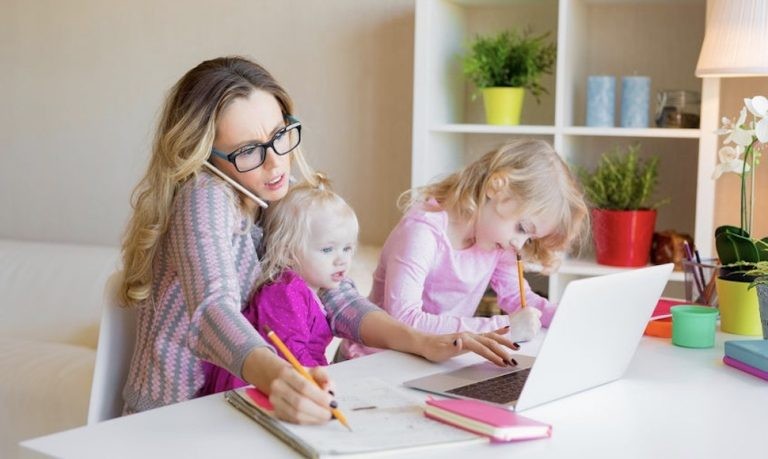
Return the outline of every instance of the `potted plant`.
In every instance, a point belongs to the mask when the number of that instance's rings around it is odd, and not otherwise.
[[[723,142],[724,146],[718,151],[719,161],[712,179],[716,179],[725,173],[735,173],[741,176],[740,227],[725,225],[715,229],[715,243],[718,256],[723,266],[716,281],[721,317],[721,331],[746,335],[758,335],[762,333],[759,312],[757,290],[748,288],[761,275],[760,267],[764,262],[768,262],[768,238],[757,239],[752,236],[752,229],[754,205],[754,168],[758,164],[761,152],[768,140],[768,98],[761,96],[744,99],[745,106],[741,109],[738,119],[723,118],[723,126],[715,133],[726,136]]]
[[[519,125],[525,89],[529,90],[540,103],[540,95],[549,93],[540,83],[541,75],[552,73],[556,54],[556,45],[544,42],[550,34],[534,35],[529,31],[521,33],[514,28],[489,37],[478,37],[470,46],[470,52],[463,58],[463,72],[483,94],[487,123],[499,125]]]
[[[755,288],[757,292],[759,314],[761,325],[763,338],[768,340],[768,262],[764,261],[760,261],[752,264],[746,274],[754,277],[754,281],[750,284],[750,288]]]
[[[666,201],[649,202],[658,182],[658,157],[654,156],[646,160],[639,159],[640,145],[630,145],[624,153],[618,146],[612,151],[602,155],[593,172],[579,167],[577,171],[583,186],[585,194],[591,206],[592,227],[597,263],[614,266],[636,267],[646,265],[648,261],[657,213],[656,208]]]

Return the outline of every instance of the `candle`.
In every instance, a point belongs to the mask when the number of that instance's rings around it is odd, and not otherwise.
[[[621,127],[634,128],[645,128],[649,126],[649,108],[650,86],[650,78],[646,76],[623,76],[622,81],[621,110]]]
[[[615,91],[615,77],[607,75],[593,75],[588,77],[587,86],[587,117],[586,125],[593,127],[614,127],[614,121]]]

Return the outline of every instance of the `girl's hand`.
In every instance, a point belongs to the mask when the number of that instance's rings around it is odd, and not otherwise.
[[[473,352],[499,366],[516,365],[516,361],[509,354],[509,349],[515,350],[520,349],[518,345],[507,337],[509,326],[492,332],[478,334],[466,332],[440,335],[423,335],[420,355],[433,362],[441,362],[469,351]]]
[[[277,378],[273,380],[270,386],[269,400],[273,404],[276,416],[280,419],[290,422],[301,424],[322,424],[331,420],[331,404],[335,402],[331,394],[332,385],[324,369],[320,367],[307,369],[322,388],[320,389],[301,375],[291,366],[286,365],[279,373]]]
[[[532,307],[526,307],[509,314],[510,329],[509,332],[509,338],[514,341],[528,341],[534,338],[542,326],[540,318],[542,314],[540,310]]]

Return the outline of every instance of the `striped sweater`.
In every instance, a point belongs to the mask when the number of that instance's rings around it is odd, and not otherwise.
[[[204,171],[183,185],[174,199],[169,225],[154,257],[152,293],[148,300],[137,308],[137,329],[136,342],[124,392],[124,414],[137,412],[194,398],[204,384],[203,361],[209,361],[239,376],[246,356],[255,348],[267,345],[240,312],[247,304],[260,269],[257,252],[262,236],[261,227],[249,222],[236,203],[237,197],[230,187],[217,178]],[[358,293],[351,281],[345,281],[338,289],[324,293],[321,298],[327,310],[329,323],[335,335],[359,341],[359,326],[365,314],[379,309]]]

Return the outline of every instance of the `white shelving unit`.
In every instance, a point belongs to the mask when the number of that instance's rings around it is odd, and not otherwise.
[[[412,172],[412,186],[424,185],[437,177],[454,171],[493,148],[513,138],[532,137],[548,140],[569,163],[592,167],[601,154],[616,145],[641,144],[644,155],[661,155],[659,197],[670,197],[671,203],[659,209],[656,230],[672,229],[691,234],[705,258],[712,253],[714,218],[714,184],[710,179],[716,162],[717,138],[713,133],[718,123],[719,79],[696,79],[694,71],[704,31],[706,3],[702,0],[416,0]],[[463,78],[460,61],[469,41],[476,36],[494,33],[510,27],[531,27],[535,33],[550,32],[558,50],[555,74],[542,80],[549,92],[538,105],[530,94],[526,94],[521,126],[493,126],[484,124],[482,100],[472,98],[473,89]],[[616,123],[620,122],[620,76],[636,74],[651,76],[653,97],[659,89],[687,89],[702,92],[701,129],[619,128],[594,128],[585,126],[586,78],[594,74],[616,75],[617,85]],[[558,272],[549,277],[549,294],[554,301],[558,300],[567,282],[575,278],[616,272],[622,269],[596,265],[588,249],[579,258],[567,260]],[[653,122],[656,101],[651,100],[649,119]],[[674,273],[672,280],[683,281],[682,273]]]

